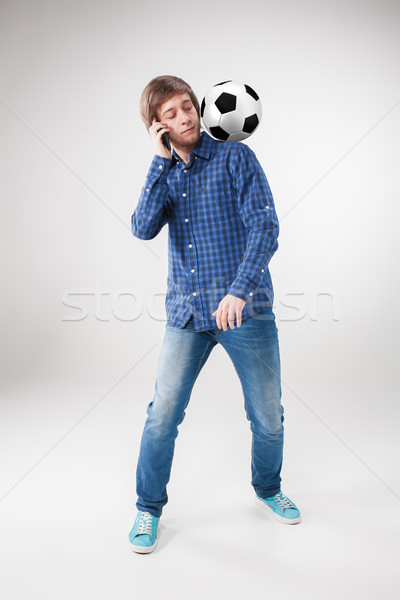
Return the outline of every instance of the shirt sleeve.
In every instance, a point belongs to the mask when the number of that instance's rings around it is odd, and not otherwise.
[[[250,301],[262,282],[271,258],[278,248],[279,224],[275,209],[273,197],[265,174],[254,152],[244,144],[239,144],[232,158],[230,167],[233,178],[237,196],[238,209],[242,221],[248,232],[248,236],[246,248],[242,261],[237,270],[235,278],[228,293],[246,301]]]
[[[132,215],[131,220],[131,229],[134,236],[146,240],[152,239],[160,232],[162,228],[168,221],[168,213],[166,205],[169,189],[167,181],[168,173],[172,165],[172,158],[165,158],[158,155],[155,155],[150,166],[145,183],[142,189],[137,206]]]

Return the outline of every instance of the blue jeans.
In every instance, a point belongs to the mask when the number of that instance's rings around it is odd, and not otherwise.
[[[194,384],[215,345],[220,342],[232,361],[242,385],[245,410],[252,434],[251,455],[251,483],[257,495],[263,498],[269,497],[280,491],[281,471],[283,454],[284,410],[281,401],[280,359],[278,333],[272,306],[242,321],[241,326],[225,330],[216,328],[201,332],[194,332],[193,321],[189,320],[184,328],[173,327],[167,324],[158,363],[154,397],[147,409],[147,417],[142,435],[136,475],[137,509],[160,517],[168,498],[166,487],[169,480],[178,428],[184,417]]]

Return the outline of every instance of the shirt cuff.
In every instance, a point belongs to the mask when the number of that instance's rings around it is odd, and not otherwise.
[[[252,300],[253,296],[253,294],[254,293],[245,291],[244,288],[236,286],[232,286],[228,292],[228,294],[232,295],[241,299],[247,302],[251,300]]]

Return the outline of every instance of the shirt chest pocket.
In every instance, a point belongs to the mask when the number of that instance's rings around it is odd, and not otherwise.
[[[195,211],[197,217],[200,221],[219,222],[230,219],[238,212],[234,190],[228,181],[223,180],[211,181],[207,179],[199,179],[194,183],[192,197],[192,207]]]

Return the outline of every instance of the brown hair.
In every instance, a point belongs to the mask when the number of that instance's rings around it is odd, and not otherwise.
[[[141,117],[147,129],[152,125],[154,116],[158,121],[157,111],[160,106],[168,99],[175,94],[188,93],[200,119],[200,108],[198,100],[191,87],[183,80],[175,76],[163,75],[152,79],[142,92],[140,100],[140,111]]]

